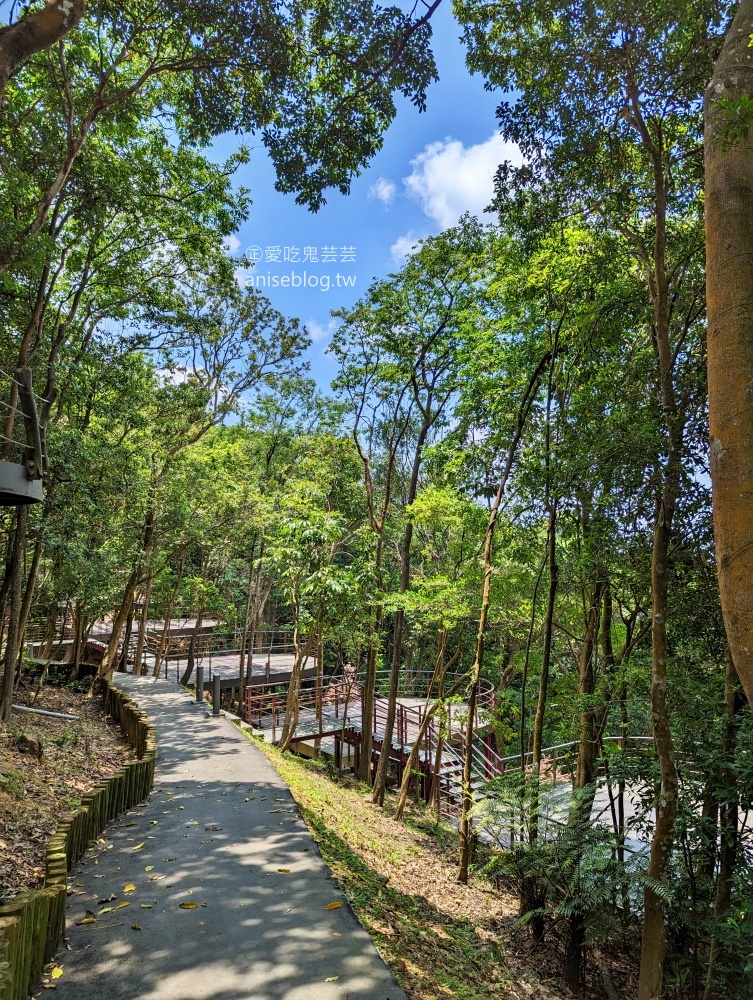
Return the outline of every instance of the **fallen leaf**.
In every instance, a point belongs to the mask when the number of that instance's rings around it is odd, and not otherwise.
[[[51,972],[51,979],[59,979],[63,974],[63,968],[59,966],[55,966]]]
[[[90,924],[95,923],[97,918],[88,916],[80,921],[76,922],[77,927],[78,926]]]
[[[129,905],[128,901],[122,901],[115,906],[109,907],[104,907],[99,911],[100,915],[104,913],[110,912],[127,906]]]
[[[145,846],[145,842],[143,842],[131,848],[132,852],[135,852],[140,850]]]
[[[148,872],[153,870],[154,866],[153,865],[149,865],[145,867],[145,871]]]
[[[136,931],[141,931],[142,929],[140,925],[136,924],[132,924],[130,928]]]
[[[125,885],[123,890],[125,893],[129,893],[135,891],[136,887],[134,883],[130,883],[126,885]]]
[[[166,878],[168,876],[162,875],[156,875],[150,877],[149,881],[156,881],[161,880]]]
[[[326,910],[333,910],[342,907],[343,903],[339,901],[335,901],[328,904],[323,907]]]
[[[146,909],[152,908],[153,904],[148,904],[142,903],[140,904],[141,908]]]
[[[277,809],[270,810],[270,814],[279,813],[283,812],[284,811],[280,808],[275,808]]]
[[[337,936],[341,936],[341,933],[339,932],[332,932],[332,936],[339,937]]]
[[[189,909],[198,908],[198,904],[196,902],[188,901],[184,901],[179,904],[179,907],[183,909]]]
[[[323,981],[328,982],[334,982],[339,980],[339,975],[336,976],[328,977]]]
[[[288,868],[279,868],[276,870],[280,873],[290,873],[291,870]]]

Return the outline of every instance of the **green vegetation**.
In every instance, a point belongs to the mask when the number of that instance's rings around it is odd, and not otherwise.
[[[369,787],[349,779],[337,779],[333,770],[320,762],[301,759],[262,743],[258,744],[288,784],[324,858],[353,909],[410,996],[426,1000],[440,996],[470,1000],[515,999],[531,994],[544,999],[557,994],[531,969],[521,968],[519,960],[511,964],[494,930],[496,921],[511,917],[515,902],[478,873],[467,887],[456,882],[457,837],[453,827],[433,822],[421,810],[409,809],[404,826],[385,816],[370,801]],[[523,980],[527,992],[518,988]]]
[[[460,844],[410,806],[404,827],[384,816],[398,777],[383,754],[372,774],[372,733],[364,732],[358,788],[330,783],[319,768],[277,756],[346,891],[415,996],[501,996],[526,974],[498,954],[493,927],[468,916],[476,892],[495,897],[473,860],[474,824],[493,844],[486,872],[513,892],[522,931],[571,993],[621,990],[637,1000],[714,1000],[750,992],[753,972],[753,872],[751,852],[753,653],[753,432],[750,288],[753,283],[749,69],[753,0],[734,8],[723,0],[454,2],[471,69],[500,94],[499,128],[524,153],[522,166],[499,166],[492,225],[467,217],[423,242],[398,272],[376,280],[354,307],[337,309],[330,354],[338,369],[329,395],[308,378],[306,328],[237,281],[226,243],[248,214],[249,192],[234,184],[245,146],[219,165],[205,154],[212,139],[231,131],[259,134],[274,161],[278,188],[316,211],[331,187],[343,192],[380,147],[399,93],[421,106],[436,69],[429,48],[432,3],[405,12],[368,3],[271,4],[213,0],[199,5],[83,4],[11,6],[20,19],[0,34],[0,458],[44,479],[44,502],[0,513],[2,658],[0,726],[9,739],[13,697],[34,696],[27,642],[44,662],[65,641],[71,654],[63,679],[84,689],[84,646],[103,624],[108,628],[99,676],[128,665],[160,675],[165,663],[145,656],[147,619],[193,616],[193,643],[213,616],[239,644],[239,678],[263,633],[283,629],[295,653],[281,732],[283,750],[295,737],[302,672],[314,660],[318,679],[350,671],[362,678],[365,715],[386,694],[384,741],[392,741],[400,685],[422,673],[473,711],[479,679],[494,688],[490,746],[477,745],[470,724],[456,741]],[[382,885],[414,867],[418,853],[433,851],[462,905],[451,917],[418,890]],[[74,734],[60,727],[55,746],[62,755],[80,751]],[[409,766],[394,812],[402,814],[412,778]],[[27,389],[36,386],[39,427]]]

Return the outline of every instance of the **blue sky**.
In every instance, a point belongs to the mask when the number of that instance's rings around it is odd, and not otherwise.
[[[432,19],[434,51],[440,79],[427,92],[427,111],[421,115],[407,100],[399,99],[397,117],[386,134],[383,148],[361,176],[354,180],[349,197],[329,191],[326,204],[316,215],[295,204],[294,197],[274,191],[274,171],[262,145],[254,143],[250,162],[237,173],[237,182],[251,189],[253,202],[249,218],[238,233],[230,250],[240,253],[253,246],[258,261],[254,274],[280,283],[263,289],[277,309],[304,322],[315,340],[309,353],[312,375],[327,389],[336,369],[325,353],[331,330],[330,310],[353,304],[373,280],[397,269],[414,240],[453,225],[465,209],[479,214],[491,198],[493,172],[500,161],[517,151],[507,149],[496,132],[495,113],[501,94],[485,92],[481,76],[472,77],[464,65],[465,53],[449,4],[443,4]],[[215,146],[215,155],[223,157],[232,151],[236,139],[228,136]]]

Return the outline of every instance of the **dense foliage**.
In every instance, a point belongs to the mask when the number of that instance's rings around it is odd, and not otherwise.
[[[338,311],[330,352],[339,367],[330,396],[317,391],[302,362],[308,334],[258,293],[239,291],[224,243],[244,218],[249,193],[232,185],[244,148],[222,167],[205,158],[201,148],[223,129],[260,130],[277,168],[280,187],[316,209],[330,185],[342,190],[379,147],[397,89],[421,104],[435,67],[425,51],[431,5],[419,20],[369,4],[232,4],[219,1],[160,13],[97,4],[54,46],[34,54],[8,81],[0,118],[0,359],[3,459],[22,460],[27,439],[15,369],[31,368],[49,456],[44,503],[0,515],[4,546],[2,719],[27,668],[22,651],[32,635],[49,655],[59,628],[71,627],[77,653],[105,616],[113,629],[101,672],[115,669],[120,634],[137,620],[140,664],[146,616],[215,615],[245,638],[262,628],[286,627],[293,637],[297,667],[320,650],[329,667],[357,664],[372,700],[380,671],[388,671],[391,710],[404,672],[447,670],[494,684],[493,753],[507,767],[474,805],[469,744],[462,828],[472,819],[499,847],[490,871],[516,888],[532,936],[562,950],[564,979],[573,992],[595,977],[614,992],[601,950],[621,949],[640,973],[639,999],[736,997],[753,972],[753,885],[747,817],[753,796],[751,725],[727,647],[715,573],[708,448],[703,246],[702,96],[729,12],[724,3],[455,3],[473,68],[503,93],[499,126],[526,154],[523,168],[499,168],[495,226],[469,218],[422,243],[400,271],[376,282],[354,308]],[[367,735],[361,773],[381,805],[390,776],[386,756],[373,777]],[[551,774],[553,746],[571,779],[557,803]],[[288,711],[282,744],[296,725]]]

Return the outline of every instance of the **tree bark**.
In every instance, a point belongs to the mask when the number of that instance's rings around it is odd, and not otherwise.
[[[134,665],[133,670],[134,674],[140,675],[145,673],[145,664],[142,662],[145,642],[145,636],[154,577],[151,572],[146,584],[139,625],[134,660]]]
[[[303,668],[318,637],[318,629],[313,626],[303,645],[301,641],[297,625],[293,633],[295,656],[294,664],[288,688],[286,703],[286,712],[279,747],[283,752],[289,748],[296,731],[298,720],[298,706],[301,675]]]
[[[482,598],[473,664],[471,668],[471,687],[466,725],[463,778],[463,797],[460,827],[460,867],[458,879],[461,883],[467,883],[471,852],[470,811],[472,807],[471,774],[471,764],[473,729],[476,705],[476,692],[483,659],[485,635],[490,610],[493,540],[502,500],[514,462],[517,449],[546,366],[551,362],[556,352],[556,347],[554,352],[548,352],[541,360],[530,378],[519,405],[516,424],[507,452],[498,488],[491,507],[484,540]]]
[[[597,714],[593,704],[595,689],[594,652],[599,633],[600,617],[599,612],[603,585],[598,582],[591,588],[590,606],[579,657],[579,691],[583,704],[580,721],[580,734],[576,775],[573,787],[578,794],[574,795],[569,811],[568,822],[573,827],[589,823],[595,794],[596,760],[600,741]],[[586,929],[583,911],[577,906],[568,919],[569,932],[566,946],[565,963],[565,978],[568,989],[574,993],[579,991]]]
[[[170,595],[165,615],[165,619],[160,643],[155,655],[155,662],[153,670],[153,677],[159,677],[162,659],[167,657],[169,651],[167,647],[171,619],[175,601],[181,585],[185,562],[185,550],[180,556],[178,573],[175,585]]]
[[[22,603],[19,622],[19,643],[18,656],[20,660],[23,648],[27,621],[33,601],[34,594],[43,545],[41,530],[35,543]]]
[[[738,693],[735,667],[731,656],[728,652],[725,682],[725,696],[723,748],[723,785],[725,792],[724,800],[719,803],[720,832],[719,869],[715,898],[714,916],[718,926],[730,909],[733,882],[739,842],[739,809],[737,783],[735,769],[735,756],[738,729],[741,721],[740,710],[744,701]],[[710,943],[706,982],[702,1000],[713,1000],[716,974],[716,967],[720,949],[718,935],[715,931]]]
[[[195,625],[190,638],[186,667],[181,677],[179,682],[181,686],[187,686],[193,674],[195,665],[197,641],[203,621],[204,608],[202,607],[198,613]]]
[[[753,137],[750,132],[729,147],[720,141],[726,117],[716,103],[721,99],[734,101],[753,93],[753,61],[749,38],[753,32],[753,0],[742,0],[731,25],[705,95],[705,172],[706,276],[708,327],[708,378],[711,467],[715,542],[722,610],[731,655],[749,702],[753,706],[753,499]]]
[[[383,805],[396,710],[399,679],[402,662],[402,651],[404,627],[404,608],[398,607],[395,616],[391,669],[387,713],[383,741],[375,778],[372,797],[375,804]],[[417,438],[406,500],[407,507],[415,500],[425,441],[433,423],[440,411],[432,411],[432,399],[430,393],[423,410],[424,418]],[[413,531],[413,523],[409,519],[405,525],[401,549],[401,563],[400,592],[405,593],[410,585],[410,560]]]
[[[28,507],[24,505],[16,508],[14,540],[10,563],[6,571],[9,579],[10,604],[10,615],[4,661],[4,670],[0,692],[0,723],[7,724],[10,720],[11,708],[18,650],[18,640],[22,595],[22,555],[25,541]]]
[[[530,842],[536,841],[538,834],[539,792],[540,769],[543,744],[543,736],[548,690],[548,682],[552,648],[553,624],[558,584],[558,568],[556,558],[556,523],[557,509],[556,502],[551,502],[550,507],[547,541],[548,553],[549,577],[543,639],[542,661],[536,712],[534,720],[532,746],[532,780],[529,835]]]
[[[35,53],[52,46],[74,28],[85,12],[85,0],[48,0],[45,7],[0,30],[0,104],[2,103],[7,83],[14,72]]]

